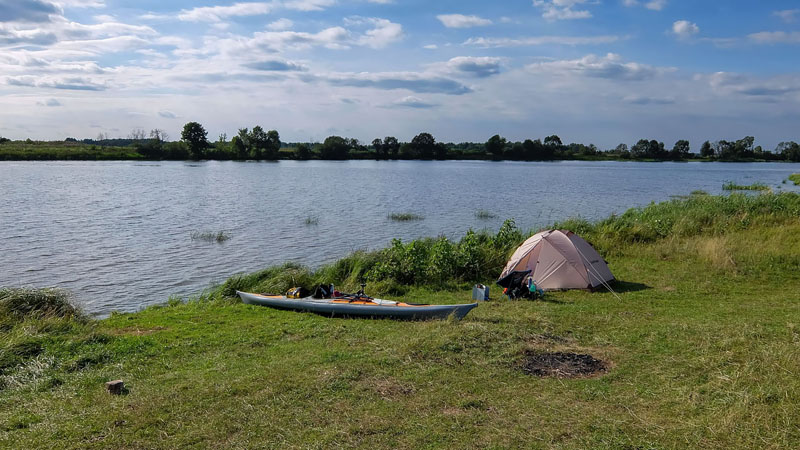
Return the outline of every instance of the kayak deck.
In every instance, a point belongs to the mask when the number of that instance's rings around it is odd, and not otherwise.
[[[478,303],[454,305],[420,305],[366,297],[322,299],[317,299],[310,297],[295,299],[277,295],[265,295],[236,291],[245,303],[283,309],[312,312],[325,315],[334,316],[381,317],[387,318],[419,320],[438,318],[443,319],[452,315],[458,319],[462,318],[478,304]]]

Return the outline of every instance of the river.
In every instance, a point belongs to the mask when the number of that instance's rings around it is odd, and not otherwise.
[[[515,218],[520,227],[527,230],[577,215],[591,220],[700,189],[717,195],[726,181],[747,184],[762,182],[778,190],[799,190],[790,183],[783,183],[790,173],[800,173],[800,164],[766,163],[640,163],[634,162],[328,161],[232,162],[0,162],[0,286],[56,286],[72,291],[90,314],[106,315],[113,311],[134,311],[148,305],[163,302],[171,295],[189,296],[222,281],[234,273],[253,271],[291,260],[315,267],[357,250],[387,247],[391,240],[443,235],[457,239],[470,228],[496,231],[505,218]],[[196,239],[197,233],[222,231],[231,238],[223,242]],[[387,217],[391,212],[419,214],[423,220],[400,222]],[[493,218],[478,218],[478,210],[488,211]]]

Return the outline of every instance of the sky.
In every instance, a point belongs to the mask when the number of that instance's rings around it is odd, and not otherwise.
[[[766,150],[785,140],[800,140],[800,3],[796,0],[510,0],[506,1],[302,0],[245,1],[0,0],[0,135],[14,139],[126,137],[135,129],[163,129],[175,140],[186,121],[203,123],[213,142],[222,132],[233,137],[239,128],[258,126],[279,131],[284,142],[318,141],[335,134],[370,142],[376,137],[395,136],[404,141],[425,130],[442,142],[483,141],[498,133],[514,141],[557,134],[566,142],[594,143],[602,150],[643,138],[663,140],[669,149],[678,139],[689,139],[696,152],[704,140],[734,140],[752,134]]]

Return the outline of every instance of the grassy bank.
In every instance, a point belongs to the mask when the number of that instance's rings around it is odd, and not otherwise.
[[[299,447],[401,447],[720,448],[793,448],[800,442],[800,195],[786,193],[719,197],[699,195],[637,209],[596,223],[574,220],[558,225],[573,228],[598,246],[621,282],[617,286],[621,301],[609,293],[553,292],[545,302],[492,302],[480,305],[463,321],[406,322],[335,319],[244,305],[230,297],[232,289],[279,290],[287,286],[325,281],[351,287],[361,278],[371,279],[369,290],[424,302],[453,303],[469,301],[468,286],[475,278],[489,283],[515,245],[526,236],[508,224],[497,234],[472,233],[457,242],[435,239],[402,243],[380,252],[356,254],[316,271],[293,265],[235,277],[197,301],[174,302],[133,314],[116,314],[103,321],[87,321],[59,310],[18,314],[0,324],[0,351],[15,358],[0,370],[0,448]],[[588,354],[607,363],[608,370],[600,376],[568,379],[534,377],[522,369],[525,354],[550,351]],[[122,377],[129,388],[127,395],[113,397],[104,391],[103,382]],[[475,263],[447,277],[432,269]]]
[[[13,141],[0,144],[0,160],[134,160],[147,159],[132,147],[116,147],[91,145],[75,142],[14,141]]]

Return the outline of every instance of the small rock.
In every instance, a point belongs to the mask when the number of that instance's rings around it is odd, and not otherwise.
[[[110,381],[105,383],[106,388],[110,394],[115,395],[121,395],[124,391],[124,384],[123,380],[116,380]]]

